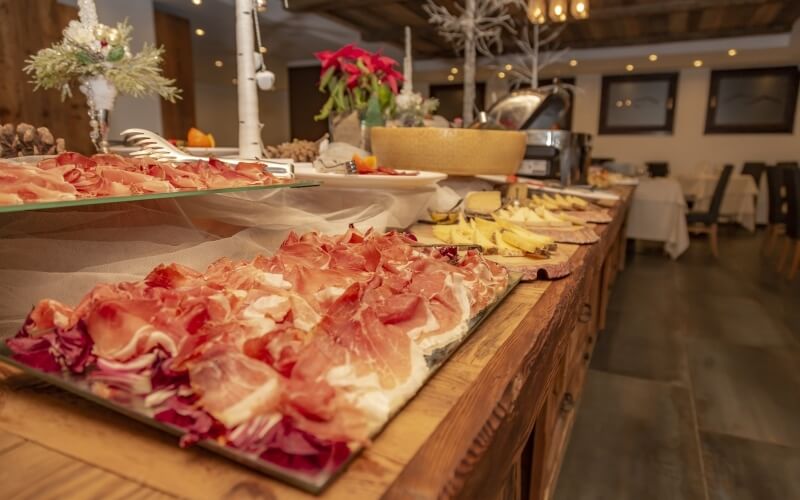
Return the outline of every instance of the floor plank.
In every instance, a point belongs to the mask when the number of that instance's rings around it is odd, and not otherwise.
[[[611,499],[619,500],[704,499],[704,492],[699,463],[700,457],[693,425],[688,391],[674,384],[639,379],[591,370],[556,490],[556,498],[560,500],[582,500]]]
[[[717,341],[693,339],[686,342],[698,416],[698,423],[701,430],[728,434],[778,444],[800,447],[800,371],[798,363],[800,356],[796,350],[742,346]]]
[[[709,488],[710,500],[785,500],[800,497],[800,449],[768,444],[740,438],[710,433],[702,433],[701,438],[706,476]]]

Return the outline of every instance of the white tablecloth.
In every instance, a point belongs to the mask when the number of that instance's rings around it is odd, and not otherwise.
[[[731,218],[744,227],[751,231],[755,231],[756,217],[756,201],[759,196],[759,189],[752,176],[734,173],[731,177],[724,196],[720,210],[720,216]],[[681,175],[676,177],[682,188],[685,195],[695,200],[693,210],[700,211],[708,210],[719,176],[706,173],[700,173],[693,175]]]
[[[641,180],[634,194],[627,222],[627,238],[664,242],[664,249],[672,259],[677,259],[689,246],[689,237],[686,219],[686,213],[687,209],[683,192],[680,185],[676,180],[669,178],[646,178]]]

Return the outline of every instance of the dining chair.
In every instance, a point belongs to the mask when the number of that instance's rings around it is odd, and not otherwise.
[[[646,166],[650,177],[667,177],[669,173],[669,166],[667,162],[646,162]]]
[[[792,281],[800,269],[800,168],[796,167],[784,167],[784,176],[786,191],[786,203],[787,207],[786,220],[786,237],[779,261],[778,270],[780,273],[788,262],[787,278]]]
[[[785,168],[777,165],[766,168],[768,195],[768,223],[762,247],[762,253],[765,255],[770,255],[774,249],[783,231],[786,220],[786,215],[784,210],[784,206],[786,201],[784,194],[784,176]]]
[[[745,162],[742,169],[741,174],[746,175],[752,176],[758,188],[763,174],[766,168],[766,164],[763,162]]]
[[[718,224],[720,209],[733,169],[733,165],[725,165],[718,180],[713,193],[712,198],[708,211],[702,212],[691,212],[687,214],[687,222],[690,234],[708,234],[710,239],[711,251],[715,258],[719,258],[718,237]]]

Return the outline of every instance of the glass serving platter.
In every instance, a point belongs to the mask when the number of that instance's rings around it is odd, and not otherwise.
[[[266,185],[261,185],[215,189],[174,191],[175,192],[141,194],[126,196],[114,196],[61,201],[43,202],[8,205],[0,205],[0,214],[60,208],[70,208],[77,207],[142,201],[203,196],[215,194],[235,193],[288,188],[302,188],[319,186],[320,182],[295,180],[294,182]]]
[[[151,427],[178,437],[183,436],[187,432],[176,426],[156,420],[152,409],[146,407],[141,399],[134,399],[125,403],[104,398],[94,393],[85,379],[67,372],[57,373],[48,373],[29,366],[15,359],[4,341],[9,336],[5,336],[0,339],[0,362],[11,365],[36,378],[87,400],[136,420]],[[341,474],[358,455],[362,448],[351,450],[346,460],[332,471],[326,470],[313,475],[284,467],[264,460],[256,455],[232,448],[211,440],[202,440],[194,444],[259,472],[282,481],[313,494],[319,494],[337,477]],[[480,325],[520,282],[521,274],[510,273],[508,286],[495,301],[470,320],[470,327],[467,334],[463,339],[441,348],[426,356],[426,362],[430,370],[423,384],[417,390],[418,392],[459,346],[475,332]],[[377,436],[414,396],[412,394],[387,420],[371,437]]]

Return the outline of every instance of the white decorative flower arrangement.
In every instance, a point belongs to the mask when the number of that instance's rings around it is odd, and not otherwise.
[[[157,94],[172,103],[179,98],[180,90],[173,86],[174,80],[164,77],[161,72],[163,47],[156,47],[145,44],[141,52],[133,55],[130,49],[132,28],[125,20],[112,28],[98,22],[94,0],[78,0],[80,21],[71,21],[63,33],[63,40],[47,48],[42,49],[29,59],[24,70],[32,76],[35,89],[61,89],[62,100],[72,95],[71,85],[77,83],[81,92],[87,96],[90,111],[91,137],[99,152],[107,150],[108,113],[112,110],[117,91],[136,97]]]

